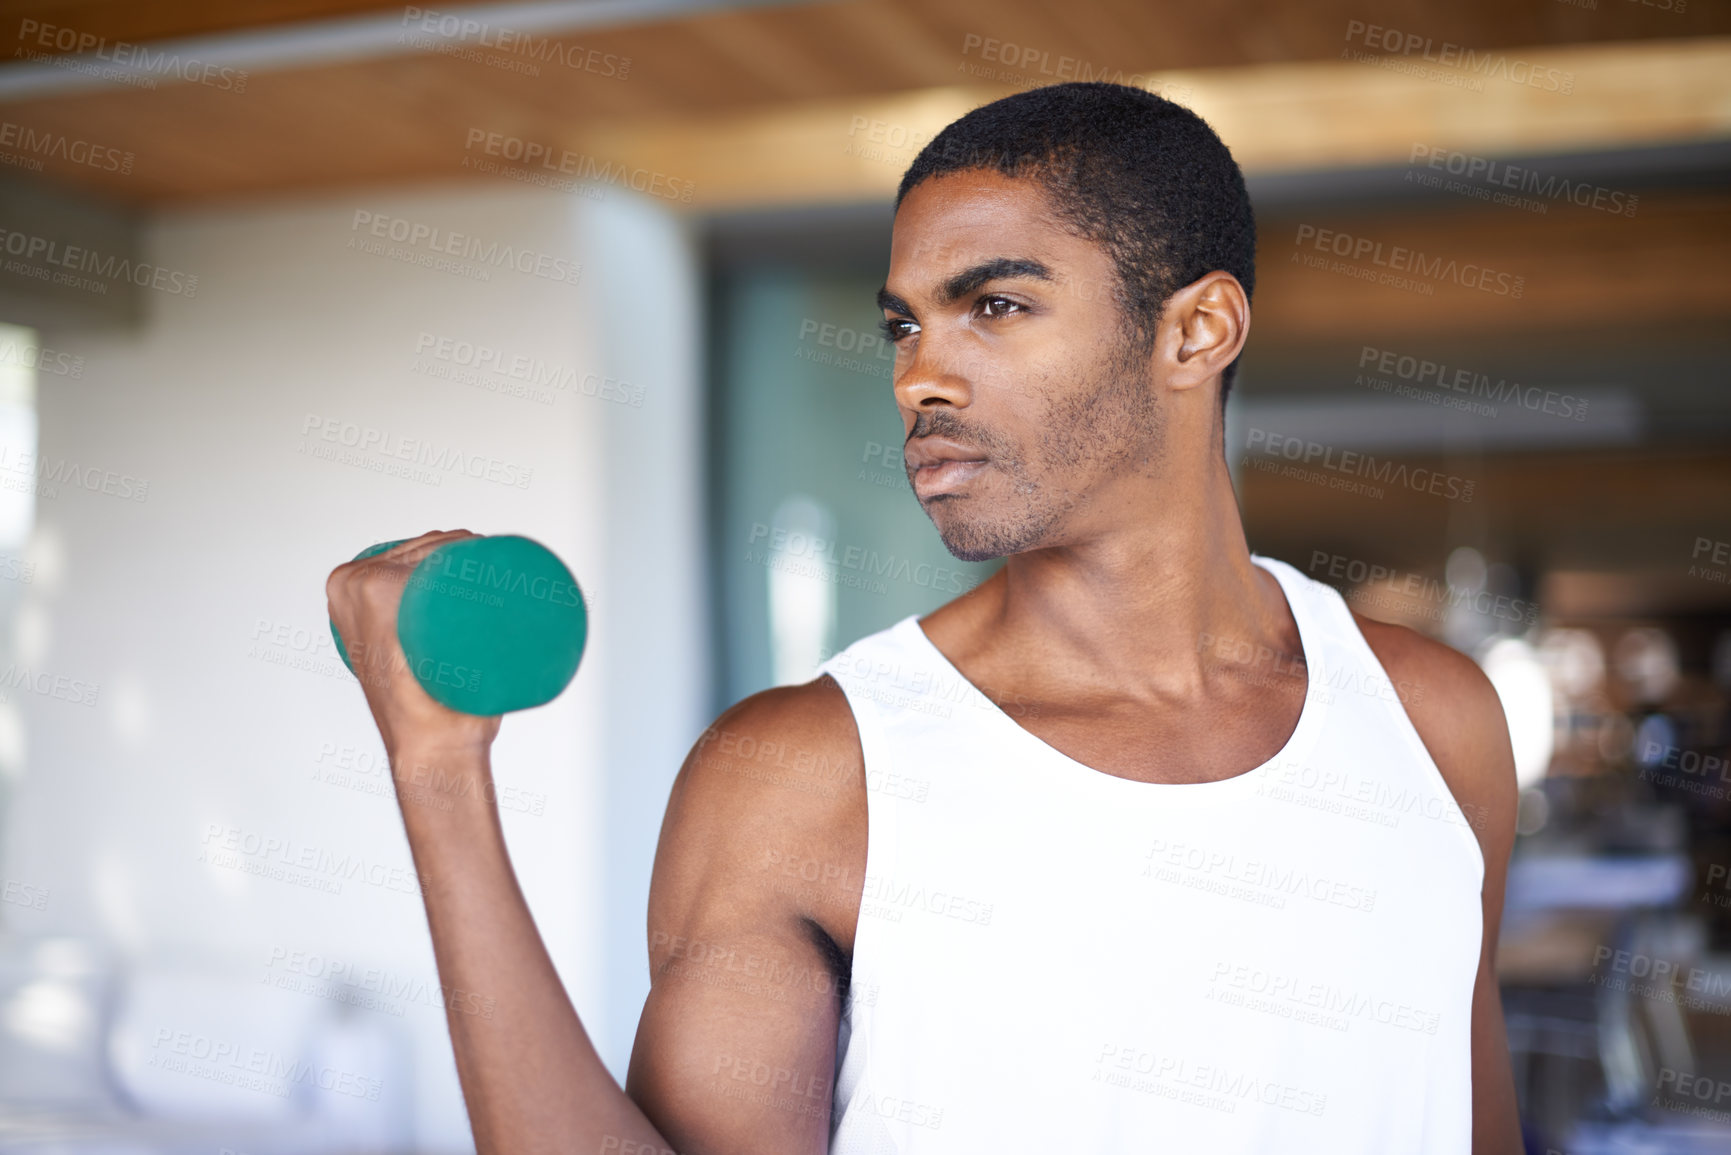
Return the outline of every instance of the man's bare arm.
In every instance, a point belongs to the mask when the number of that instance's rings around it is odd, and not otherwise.
[[[678,1011],[634,1054],[631,1082],[644,1084],[647,1112],[616,1083],[601,1061],[560,981],[512,871],[493,797],[489,749],[500,721],[460,715],[434,703],[409,675],[395,636],[396,606],[412,566],[435,546],[468,533],[427,534],[375,558],[338,567],[326,584],[332,617],[347,644],[386,748],[424,896],[461,1085],[479,1152],[688,1155],[747,1151],[807,1155],[824,1149],[838,1007],[834,995],[769,1003],[749,991],[705,984],[694,999],[657,1002]],[[781,905],[738,873],[765,844],[765,827],[753,822],[754,802],[702,740],[686,761],[677,793],[704,803],[665,823],[654,888],[687,911],[686,922],[712,938],[754,943],[759,952],[787,963],[825,957],[805,918],[813,911],[830,920],[848,905],[844,887],[828,905],[792,895]],[[746,1098],[701,1092],[723,1054],[821,1076],[817,1118],[794,1119]],[[839,691],[828,681],[774,693],[778,710],[743,703],[723,717],[758,739],[789,740],[781,726],[811,716],[821,719],[802,739],[853,742],[851,717],[834,712]],[[778,836],[797,839],[809,807],[783,807]],[[837,805],[863,805],[863,779],[856,773],[833,792]],[[780,796],[759,790],[756,801],[772,806]]]
[[[424,897],[441,986],[452,995],[447,1016],[458,1072],[478,1153],[556,1152],[589,1154],[625,1150],[657,1155],[670,1149],[657,1130],[624,1093],[600,1059],[565,990],[536,927],[509,860],[492,794],[490,769],[486,752],[423,751],[410,745],[392,758],[412,855],[424,883]],[[469,788],[418,798],[411,795],[415,780],[469,784]],[[474,1014],[476,1005],[492,1013]]]
[[[831,679],[765,691],[729,708],[701,738],[674,786],[661,836],[650,893],[648,929],[652,988],[644,1009],[627,1082],[630,1095],[684,1154],[820,1155],[827,1149],[837,1036],[864,879],[865,833],[863,758],[846,698]]]
[[[1482,892],[1483,934],[1472,1003],[1473,1155],[1519,1155],[1524,1150],[1495,965],[1508,865],[1514,841],[1518,795],[1512,749],[1502,705],[1487,677],[1469,657],[1407,629],[1356,616],[1361,630],[1397,688],[1415,727],[1477,837],[1485,864]]]

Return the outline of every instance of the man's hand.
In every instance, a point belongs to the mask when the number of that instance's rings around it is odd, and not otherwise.
[[[484,1153],[813,1155],[826,1149],[838,1023],[847,972],[832,935],[850,948],[863,871],[865,790],[858,740],[844,696],[828,679],[763,692],[729,710],[716,725],[762,749],[789,743],[843,769],[817,795],[768,782],[732,758],[712,727],[691,751],[675,787],[651,883],[650,950],[656,973],[632,1058],[629,1096],[602,1063],[534,924],[512,868],[490,783],[490,747],[501,721],[448,710],[428,696],[409,670],[396,635],[398,604],[416,564],[439,545],[475,535],[460,530],[425,534],[381,554],[337,567],[326,581],[330,616],[344,641],[390,758],[415,867],[421,878],[441,988],[474,996],[448,1002],[447,1022],[477,1150]],[[790,895],[765,868],[766,856],[784,850],[842,865],[847,885]],[[758,959],[776,979],[741,983],[707,952],[713,943]],[[438,805],[419,806],[409,784],[422,779],[461,787]],[[752,1081],[761,1068],[784,1074],[769,1102]]]
[[[328,576],[326,586],[329,616],[341,635],[393,766],[401,752],[430,753],[486,750],[498,734],[499,717],[478,717],[454,711],[433,700],[411,673],[397,637],[397,611],[408,580],[420,561],[444,543],[478,536],[466,530],[428,532],[374,556],[338,566]]]

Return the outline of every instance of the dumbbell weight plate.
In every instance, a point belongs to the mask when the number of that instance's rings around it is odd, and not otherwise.
[[[404,591],[398,618],[398,637],[412,671],[431,697],[453,710],[487,716],[544,705],[562,692],[575,675],[587,637],[586,606],[575,578],[555,554],[530,539],[515,534],[460,539],[438,547],[417,566]]]

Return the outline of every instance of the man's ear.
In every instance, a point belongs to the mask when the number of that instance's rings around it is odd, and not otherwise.
[[[1249,302],[1242,286],[1232,274],[1215,270],[1178,290],[1167,301],[1158,348],[1165,363],[1163,376],[1170,389],[1196,388],[1224,371],[1238,356],[1246,340],[1250,324]]]

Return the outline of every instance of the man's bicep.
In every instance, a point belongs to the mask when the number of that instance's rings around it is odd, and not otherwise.
[[[652,956],[652,988],[643,1011],[626,1090],[681,1155],[819,1155],[826,1150],[840,1008],[839,993],[819,949],[798,930],[763,931],[719,922],[669,934]]]
[[[833,687],[809,686],[769,690],[731,709],[698,741],[675,783],[657,852],[649,902],[648,937],[651,991],[643,1009],[626,1090],[681,1155],[821,1155],[827,1148],[838,1029],[848,972],[846,956],[816,919],[843,924],[837,913],[859,897],[845,886],[859,871],[817,872],[817,882],[789,876],[786,866],[843,862],[849,795],[840,787],[858,784],[849,774],[833,790],[793,789],[781,768],[740,761],[738,748],[807,749],[857,760],[857,745]]]
[[[1514,760],[1506,720],[1500,700],[1479,671],[1473,670],[1461,696],[1461,713],[1466,749],[1456,754],[1450,778],[1479,838],[1485,866],[1481,897],[1483,926],[1480,959],[1473,1000],[1471,1032],[1475,1155],[1517,1155],[1522,1150],[1516,1097],[1495,963],[1508,867],[1515,836],[1518,795]]]
[[[1468,657],[1395,627],[1364,625],[1365,635],[1392,679],[1424,690],[1409,703],[1408,714],[1477,840],[1483,861],[1480,952],[1474,980],[1470,1029],[1475,1155],[1517,1155],[1521,1148],[1518,1117],[1495,962],[1507,870],[1515,836],[1518,793],[1513,755],[1505,716],[1499,697],[1481,670]]]

